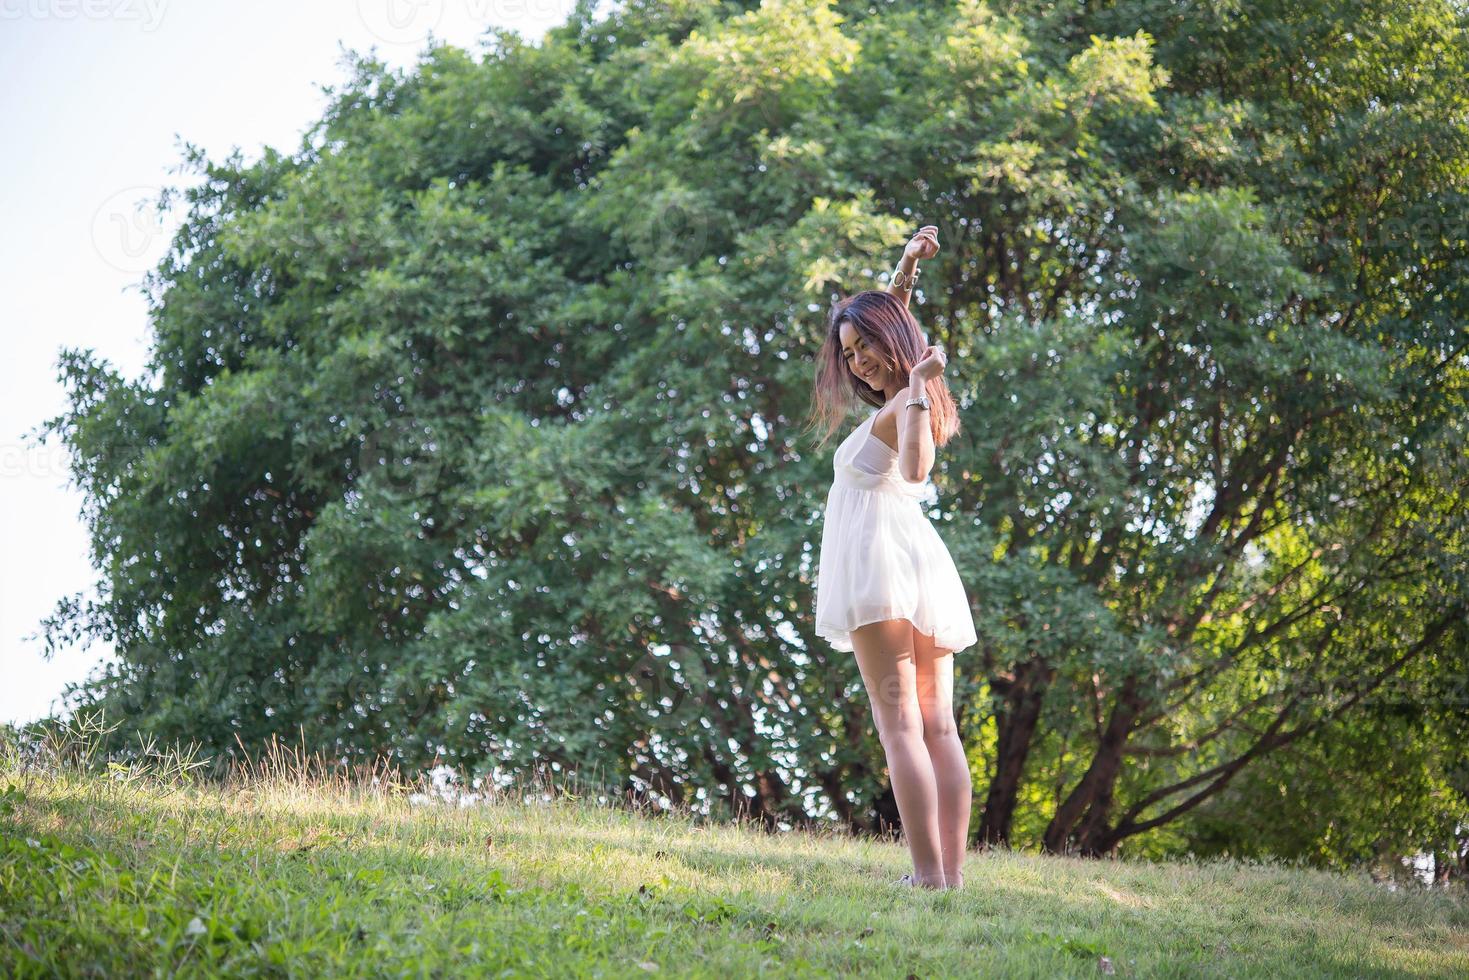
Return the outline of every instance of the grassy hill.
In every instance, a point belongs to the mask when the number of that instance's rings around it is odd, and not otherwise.
[[[759,974],[916,976],[1469,976],[1469,909],[1462,896],[1416,889],[1392,891],[1369,880],[1273,866],[1096,862],[1010,853],[972,854],[963,891],[933,892],[891,885],[909,866],[904,846],[827,834],[766,835],[750,825],[712,826],[684,814],[654,815],[572,798],[541,802],[537,786],[469,806],[420,801],[387,778],[332,778],[304,760],[280,755],[239,771],[226,785],[198,781],[177,757],[105,768],[72,749],[41,761],[12,744],[0,760],[0,976],[160,975],[353,976],[743,976]]]

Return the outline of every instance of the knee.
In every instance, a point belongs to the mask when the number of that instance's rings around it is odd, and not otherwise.
[[[932,741],[949,738],[957,733],[957,727],[952,712],[938,712],[924,716],[922,723],[922,734],[925,741]]]
[[[878,738],[885,746],[894,741],[905,740],[921,740],[926,736],[923,721],[919,712],[898,711],[879,725]]]

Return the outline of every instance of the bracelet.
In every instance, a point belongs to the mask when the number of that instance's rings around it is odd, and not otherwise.
[[[907,274],[902,272],[900,268],[895,270],[892,281],[894,286],[900,289],[911,291],[916,285],[917,278],[919,274],[919,270],[916,266],[912,272]]]

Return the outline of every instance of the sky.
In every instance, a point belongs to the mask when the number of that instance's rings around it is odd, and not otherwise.
[[[489,26],[510,27],[532,43],[571,14],[575,0],[124,0],[0,0],[0,121],[8,135],[0,159],[0,284],[0,330],[5,354],[0,359],[0,695],[0,722],[24,723],[63,709],[61,694],[114,657],[105,641],[62,648],[46,659],[40,624],[64,595],[96,595],[81,493],[70,482],[68,455],[55,438],[41,444],[37,427],[66,408],[65,391],[56,374],[62,348],[90,349],[126,378],[141,377],[151,341],[142,277],[164,254],[181,212],[157,220],[147,205],[164,186],[188,186],[198,178],[180,171],[186,142],[220,162],[238,147],[247,162],[257,160],[266,146],[291,154],[327,104],[320,88],[345,83],[344,50],[371,53],[395,68],[411,68],[431,39],[480,53],[480,35]]]

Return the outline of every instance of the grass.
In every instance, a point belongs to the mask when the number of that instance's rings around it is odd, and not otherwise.
[[[1415,889],[1391,891],[1369,880],[1265,864],[1096,862],[1013,853],[972,853],[963,891],[935,892],[891,886],[909,867],[905,846],[827,833],[769,836],[747,823],[716,826],[687,813],[659,815],[567,796],[540,803],[541,787],[522,787],[472,806],[412,802],[411,788],[383,773],[333,775],[299,756],[278,751],[235,771],[225,783],[195,779],[196,762],[150,750],[136,763],[98,761],[74,734],[21,750],[14,740],[0,748],[0,976],[648,976],[811,975],[1089,977],[1469,976],[1469,908],[1461,894]]]

